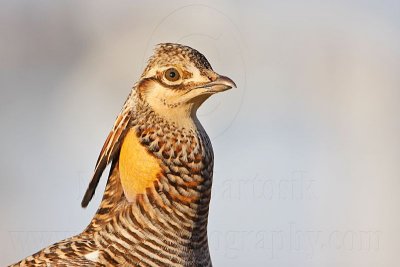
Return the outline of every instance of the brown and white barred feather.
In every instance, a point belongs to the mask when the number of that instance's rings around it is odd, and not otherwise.
[[[142,107],[141,114],[136,114],[136,118],[131,120],[130,128],[134,129],[140,141],[149,151],[163,162],[163,172],[152,188],[147,189],[146,194],[138,195],[135,201],[130,203],[125,199],[119,178],[119,167],[118,160],[113,163],[102,202],[96,214],[89,225],[83,233],[55,244],[13,266],[200,266],[211,266],[207,237],[207,226],[208,210],[211,193],[213,166],[213,154],[210,140],[200,124],[196,130],[179,128],[165,121],[148,108]]]
[[[104,145],[96,165],[95,171],[81,205],[86,207],[93,195],[102,173],[107,165],[112,162],[110,173],[102,201],[94,217],[86,229],[80,234],[56,243],[11,266],[199,266],[212,266],[208,247],[207,232],[208,215],[213,173],[213,150],[210,140],[191,109],[182,108],[183,100],[177,102],[172,98],[168,104],[165,98],[154,98],[154,90],[165,90],[163,94],[167,97],[174,94],[188,100],[192,89],[200,88],[204,84],[201,95],[197,95],[199,103],[195,103],[189,108],[196,109],[209,95],[209,86],[215,84],[216,92],[234,87],[234,82],[228,78],[215,73],[204,56],[192,48],[176,44],[161,44],[156,50],[139,82],[131,92]],[[128,200],[121,169],[121,147],[128,133],[133,133],[141,149],[146,149],[143,153],[157,162],[157,174],[151,184],[133,194],[133,198]],[[157,67],[165,67],[169,64],[189,69],[194,72],[183,71],[187,78],[187,89],[182,85],[162,85]],[[173,119],[169,120],[160,115],[165,111],[171,112]],[[221,84],[214,83],[219,77]],[[141,173],[134,173],[133,179]],[[181,112],[187,115],[182,117]],[[143,96],[147,94],[148,100]]]

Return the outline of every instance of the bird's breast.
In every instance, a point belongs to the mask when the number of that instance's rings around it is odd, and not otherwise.
[[[130,129],[125,137],[121,147],[119,163],[120,177],[124,193],[128,201],[132,202],[137,195],[145,193],[146,189],[154,185],[155,182],[162,171],[159,160],[146,149],[141,143],[134,129]]]

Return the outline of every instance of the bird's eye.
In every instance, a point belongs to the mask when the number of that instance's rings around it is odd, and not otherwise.
[[[169,81],[174,82],[180,79],[180,75],[177,69],[173,68],[170,68],[166,70],[164,74],[165,78]]]

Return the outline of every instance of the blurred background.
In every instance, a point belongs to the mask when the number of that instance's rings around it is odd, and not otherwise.
[[[214,266],[398,266],[400,211],[400,119],[400,1],[191,1],[103,1],[6,1],[0,1],[0,145],[2,152],[0,159],[0,266],[13,263],[52,243],[80,232],[86,227],[97,208],[105,182],[104,176],[95,198],[85,210],[79,206],[102,145],[131,87],[140,75],[155,44],[162,42],[179,42],[193,47],[205,54],[215,70],[234,79],[239,88],[212,97],[199,111],[199,118],[212,139],[216,158],[212,201],[209,222],[210,248]]]

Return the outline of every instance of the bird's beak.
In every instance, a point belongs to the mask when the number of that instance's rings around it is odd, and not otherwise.
[[[222,92],[228,90],[232,88],[236,88],[236,86],[235,82],[231,79],[227,77],[222,75],[218,75],[217,79],[211,82],[205,84],[200,87],[208,90],[205,92],[211,93],[215,93]]]

